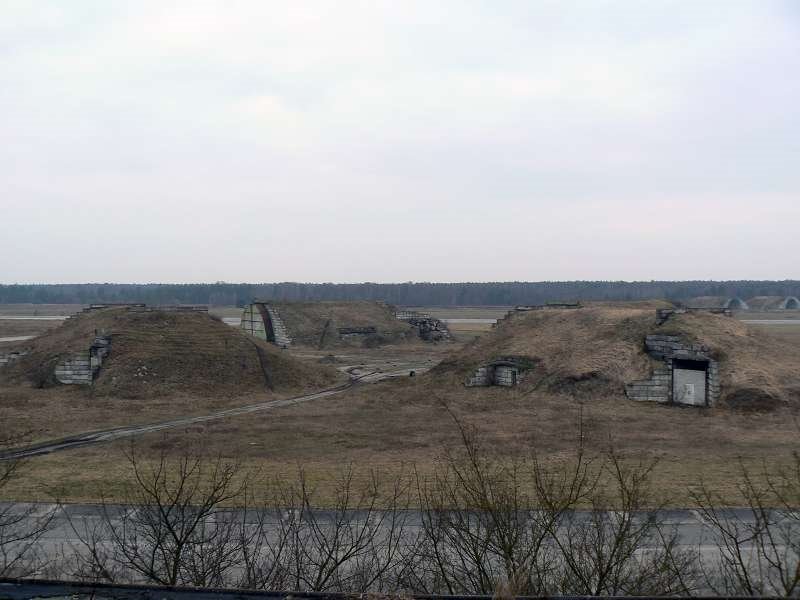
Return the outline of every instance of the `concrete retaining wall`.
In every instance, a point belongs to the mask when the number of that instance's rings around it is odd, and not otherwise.
[[[111,337],[101,332],[95,339],[87,351],[77,352],[57,364],[54,373],[56,379],[59,383],[66,384],[91,385],[102,366],[103,361],[110,353]]]
[[[16,360],[27,353],[19,351],[11,351],[13,352],[0,353],[0,368]]]
[[[644,380],[636,381],[626,386],[626,393],[629,398],[639,401],[650,401],[662,403],[666,403],[670,402],[671,396],[671,390],[672,370],[668,367],[661,367],[654,370],[653,374],[650,379]]]
[[[261,303],[252,303],[244,308],[241,320],[240,327],[247,334],[275,344],[281,347],[287,347],[291,345],[292,341],[291,337],[277,310],[272,306]]]
[[[494,369],[488,366],[484,366],[478,368],[472,376],[468,378],[465,384],[468,387],[486,387],[492,385],[492,380],[490,372]]]
[[[90,355],[88,351],[74,354],[58,363],[55,369],[55,377],[58,382],[64,384],[77,384],[90,385],[93,379],[92,374]]]
[[[291,345],[292,340],[287,329],[278,312],[274,307],[267,305],[266,310],[270,317],[274,334],[274,343],[280,347],[287,347]]]

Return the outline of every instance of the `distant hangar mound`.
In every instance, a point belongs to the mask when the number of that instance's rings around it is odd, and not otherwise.
[[[226,396],[266,390],[318,389],[339,381],[341,376],[333,369],[320,365],[313,365],[292,357],[274,346],[248,336],[201,311],[189,311],[141,306],[104,308],[81,313],[67,320],[59,327],[30,340],[6,366],[0,368],[0,379],[8,383],[27,383],[36,387],[46,387],[62,384],[91,384],[96,393],[124,397],[162,396],[178,392],[185,392],[205,396]]]
[[[281,347],[296,345],[320,349],[351,346],[362,347],[371,347],[409,340],[419,336],[417,330],[407,323],[397,319],[393,308],[383,303],[364,301],[340,302],[288,302],[256,301],[244,308],[241,324],[241,328],[248,334]]]
[[[727,315],[700,310],[656,308],[652,306],[605,305],[566,310],[546,308],[514,313],[499,323],[493,331],[478,339],[438,367],[434,372],[452,377],[468,387],[503,386],[526,390],[541,389],[556,393],[565,392],[590,401],[593,396],[620,397],[624,395],[633,400],[700,406],[720,404],[745,408],[764,409],[797,402],[800,397],[800,350],[797,346],[754,329]]]

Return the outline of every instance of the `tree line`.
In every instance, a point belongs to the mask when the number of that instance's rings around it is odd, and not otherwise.
[[[630,301],[656,299],[679,301],[701,296],[719,296],[749,298],[757,296],[800,296],[800,280],[773,281],[741,280],[736,281],[641,281],[489,282],[440,283],[430,282],[338,284],[285,282],[279,283],[135,284],[106,283],[64,284],[0,285],[0,303],[67,304],[83,304],[109,302],[141,302],[149,304],[200,304],[241,306],[255,299],[282,301],[327,301],[358,300],[381,301],[396,305],[415,306],[485,306],[535,305],[550,302],[583,301]]]

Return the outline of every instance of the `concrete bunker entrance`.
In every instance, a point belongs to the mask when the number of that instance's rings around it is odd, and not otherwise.
[[[785,300],[784,309],[789,310],[796,310],[800,309],[800,300],[795,297],[790,297]]]
[[[704,407],[715,405],[720,397],[720,380],[719,363],[714,357],[710,348],[704,345],[686,340],[679,335],[665,334],[650,334],[645,337],[645,349],[650,358],[658,362],[653,367],[649,378],[628,383],[625,387],[627,397],[637,401],[647,401]],[[673,313],[665,314],[658,312],[659,324],[663,324]]]
[[[673,359],[673,379],[672,383],[673,397],[673,403],[698,406],[708,406],[707,396],[709,361],[704,360]]]
[[[524,372],[530,369],[534,366],[535,360],[525,357],[500,357],[478,368],[471,377],[468,378],[465,384],[468,387],[486,387],[490,386],[513,387],[517,386],[523,377]]]

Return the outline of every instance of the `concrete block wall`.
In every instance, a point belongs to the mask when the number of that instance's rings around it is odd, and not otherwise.
[[[517,384],[519,377],[519,368],[501,365],[494,368],[494,384],[499,386],[508,387],[512,387]]]
[[[645,339],[645,346],[648,353],[655,358],[663,359],[670,355],[676,350],[682,346],[681,339],[679,336],[660,335],[648,335]]]
[[[484,366],[478,368],[472,376],[467,380],[465,385],[468,387],[485,387],[490,386],[492,381],[490,371],[494,369],[488,366]]]
[[[243,309],[240,325],[240,329],[249,335],[268,341],[282,347],[287,347],[291,345],[292,339],[276,308],[263,303],[252,303]]]
[[[631,399],[639,401],[650,401],[662,403],[667,403],[671,401],[672,379],[672,369],[666,366],[655,369],[651,378],[645,380],[635,381],[626,385],[625,390],[627,396]]]
[[[54,373],[56,379],[59,383],[66,384],[91,385],[98,373],[104,360],[110,352],[111,338],[104,332],[99,332],[89,349],[85,351],[74,353],[57,364]]]
[[[708,405],[712,406],[718,402],[720,398],[721,392],[720,376],[719,371],[719,366],[718,362],[710,359],[707,377],[707,382],[708,386],[707,391]]]
[[[430,314],[426,313],[421,313],[416,311],[400,310],[395,312],[395,319],[406,321],[414,319],[427,319],[431,318]]]
[[[103,332],[99,335],[97,335],[90,349],[90,367],[92,371],[93,377],[95,377],[99,371],[102,365],[104,360],[110,352],[111,346],[111,337]]]
[[[0,368],[12,362],[25,355],[27,353],[20,351],[11,351],[13,352],[0,353]]]
[[[275,339],[275,344],[281,347],[287,347],[291,345],[292,339],[277,310],[273,307],[268,305],[266,308],[270,318]]]
[[[90,354],[88,350],[83,352],[75,353],[69,357],[58,363],[55,369],[55,377],[58,382],[64,384],[68,384],[91,385],[93,379]]]

